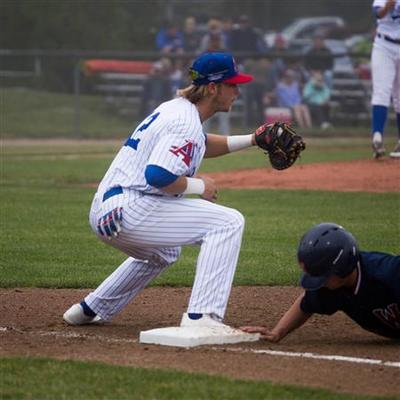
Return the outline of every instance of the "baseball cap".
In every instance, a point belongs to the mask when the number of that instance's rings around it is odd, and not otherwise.
[[[236,63],[233,57],[230,53],[216,52],[210,52],[203,54],[196,59],[189,71],[189,74],[193,84],[197,86],[202,85],[206,85],[212,82],[216,83],[241,84],[247,83],[253,80],[252,76],[238,71]]]

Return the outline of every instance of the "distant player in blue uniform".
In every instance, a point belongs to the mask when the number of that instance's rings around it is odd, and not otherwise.
[[[304,235],[300,242],[297,255],[299,263],[304,272],[301,278],[301,284],[305,291],[296,300],[272,330],[262,326],[247,326],[240,329],[252,333],[260,332],[262,338],[269,341],[277,342],[294,330],[300,327],[310,318],[313,313],[331,315],[341,310],[364,329],[382,336],[400,340],[400,257],[380,252],[367,252],[358,250],[355,238],[341,226],[331,223],[323,223],[315,226]]]

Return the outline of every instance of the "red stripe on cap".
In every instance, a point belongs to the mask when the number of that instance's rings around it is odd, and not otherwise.
[[[237,75],[231,78],[229,78],[225,80],[223,80],[223,83],[234,84],[242,84],[250,82],[253,80],[253,76],[248,74],[240,73],[237,74]]]

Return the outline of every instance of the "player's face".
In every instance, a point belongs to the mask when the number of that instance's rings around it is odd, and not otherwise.
[[[217,94],[215,100],[216,111],[228,112],[230,109],[233,103],[239,95],[239,90],[237,85],[233,84],[229,84],[221,83],[218,87]]]
[[[336,275],[332,275],[328,280],[325,285],[328,289],[333,290],[337,289],[343,286],[344,286],[344,279]]]

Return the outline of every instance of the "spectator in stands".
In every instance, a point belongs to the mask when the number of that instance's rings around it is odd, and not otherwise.
[[[185,86],[184,79],[184,72],[183,72],[186,68],[186,66],[182,58],[178,58],[173,61],[173,62],[171,66],[171,70],[169,75],[170,79],[172,94],[171,92],[171,96],[175,96],[178,89],[179,89]]]
[[[246,114],[246,126],[251,126],[255,124],[259,125],[264,122],[264,110],[266,106],[271,106],[275,99],[274,93],[275,95],[276,82],[271,61],[265,57],[258,59],[249,59],[244,62],[245,71],[253,76],[253,81],[248,84],[246,88],[247,113]]]
[[[202,39],[199,51],[203,52],[228,51],[226,38],[223,31],[222,26],[222,21],[217,18],[211,18],[208,22],[208,31]],[[203,125],[205,130],[210,130],[212,125],[216,120],[218,123],[218,129],[221,135],[230,135],[230,117],[229,113],[218,113],[204,123]]]
[[[171,98],[172,86],[170,77],[172,65],[171,61],[167,58],[162,58],[154,63],[149,75],[149,79],[145,81],[143,92],[142,115],[145,116],[149,114],[160,102],[163,102]]]
[[[283,76],[288,67],[287,64],[286,59],[282,57],[287,51],[287,44],[285,40],[281,35],[277,35],[276,39],[275,39],[273,48],[271,49],[275,55],[272,62],[272,68],[274,79],[278,82]]]
[[[313,39],[313,44],[305,51],[304,64],[307,71],[309,71],[310,75],[314,72],[322,73],[329,87],[331,87],[333,66],[334,65],[334,61],[332,53],[329,49],[325,44],[324,36],[319,32],[317,32]]]
[[[267,47],[261,33],[257,28],[253,27],[249,18],[247,15],[241,15],[238,20],[238,26],[232,32],[232,38],[231,43],[232,47],[232,51],[236,53],[244,52],[248,52],[261,54],[265,54],[267,51]]]
[[[215,18],[211,18],[208,22],[208,31],[203,37],[200,44],[199,51],[201,53],[206,52],[225,51],[229,50],[227,48],[226,38],[223,33],[221,20]]]
[[[197,25],[195,17],[190,16],[185,19],[183,33],[183,48],[186,53],[195,53],[198,49],[200,45],[201,36],[197,29]]]
[[[276,89],[276,93],[279,107],[285,107],[290,109],[294,118],[296,122],[300,128],[310,128],[312,125],[311,118],[308,106],[302,103],[302,96],[299,82],[295,80],[295,73],[291,70],[287,70],[282,78],[279,82]]]
[[[325,82],[321,73],[319,72],[314,72],[312,76],[305,86],[303,90],[303,99],[310,109],[312,121],[322,128],[323,130],[327,129],[332,126],[329,121],[329,116],[330,106],[329,102],[331,93],[329,88]]]
[[[183,53],[184,49],[183,40],[183,34],[179,31],[178,27],[175,23],[171,22],[167,22],[164,27],[160,29],[156,36],[156,45],[159,51],[163,54],[169,54],[174,53],[179,54]]]
[[[222,30],[227,50],[230,51],[232,50],[232,37],[233,25],[233,21],[231,17],[224,17],[222,20]]]

